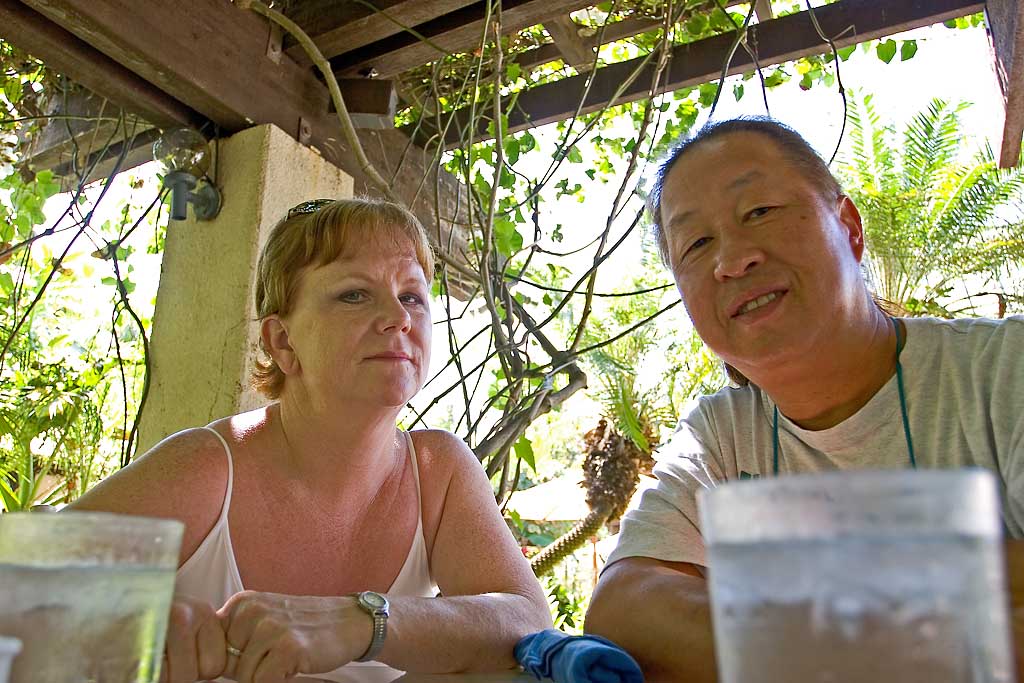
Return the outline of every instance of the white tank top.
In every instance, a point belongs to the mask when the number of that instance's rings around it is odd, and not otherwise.
[[[233,484],[233,462],[230,448],[222,436],[210,427],[204,427],[221,441],[227,456],[228,476],[225,497],[220,516],[214,526],[195,551],[178,570],[176,576],[176,593],[203,600],[217,609],[233,595],[244,590],[232,547],[228,520]],[[405,431],[416,486],[419,512],[417,526],[409,552],[401,570],[386,594],[394,596],[435,597],[437,588],[431,577],[422,522],[422,503],[417,460],[411,435]],[[404,673],[377,662],[359,663],[355,662],[329,673],[315,674],[314,679],[336,682],[383,683],[394,680]]]

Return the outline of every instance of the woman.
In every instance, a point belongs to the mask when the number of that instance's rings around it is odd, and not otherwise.
[[[296,206],[273,230],[262,253],[257,275],[256,306],[265,358],[257,362],[253,381],[273,404],[168,437],[138,461],[95,487],[74,508],[180,519],[185,528],[167,648],[167,679],[188,682],[225,675],[240,681],[280,681],[299,672],[337,681],[393,680],[401,671],[438,672],[512,668],[514,643],[523,636],[551,625],[545,598],[496,507],[489,482],[473,454],[455,435],[439,430],[404,432],[395,428],[397,415],[422,386],[428,369],[431,337],[429,294],[434,262],[424,231],[412,214],[393,204],[364,199],[309,202]]]

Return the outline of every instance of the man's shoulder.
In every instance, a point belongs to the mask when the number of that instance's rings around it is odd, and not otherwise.
[[[1008,353],[1018,359],[1024,339],[1024,316],[1011,316],[1003,319],[967,318],[947,320],[928,318],[908,318],[902,320],[907,327],[908,349],[915,346],[931,355],[937,351],[954,355],[964,355],[974,362]]]
[[[1016,315],[998,319],[971,317],[948,319],[943,319],[926,317],[901,319],[908,329],[908,333],[956,337],[973,336],[986,337],[996,335],[1024,335],[1024,316]]]
[[[684,421],[692,425],[701,421],[735,420],[742,416],[747,416],[763,408],[765,396],[760,388],[752,383],[740,386],[730,384],[724,387],[717,392],[699,397],[690,404],[690,410],[684,412],[685,416]]]

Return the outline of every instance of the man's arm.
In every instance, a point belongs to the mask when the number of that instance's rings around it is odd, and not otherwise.
[[[1005,544],[1006,574],[1011,627],[1013,640],[1012,644],[1019,671],[1024,667],[1024,540],[1014,539],[1008,539]]]
[[[717,680],[710,607],[707,585],[698,567],[690,563],[669,562],[641,557],[629,557],[614,563],[604,571],[596,588],[586,617],[585,631],[606,637],[618,644],[636,658],[644,672],[646,680],[655,683],[663,682],[712,683]]]

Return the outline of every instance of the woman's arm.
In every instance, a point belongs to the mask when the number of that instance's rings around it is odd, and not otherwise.
[[[441,481],[431,481],[430,488],[437,484],[443,501],[430,556],[432,573],[444,597],[435,598],[388,596],[390,607],[386,639],[377,660],[398,669],[423,673],[439,673],[509,669],[515,666],[513,647],[524,635],[551,627],[550,613],[543,592],[497,508],[489,481],[471,451],[451,433],[435,432],[418,436],[419,461],[431,463],[424,470],[448,472]],[[234,595],[220,611],[229,644],[243,652],[233,676],[244,683],[254,680],[278,681],[299,673],[314,675],[338,668],[361,656],[371,643],[372,619],[351,597],[303,597],[247,592]]]
[[[398,669],[422,672],[443,672],[514,668],[513,647],[524,635],[551,627],[551,618],[545,595],[497,507],[491,485],[475,456],[461,440],[447,432],[435,431],[425,435],[428,447],[452,461],[451,476],[444,498],[443,510],[431,554],[431,570],[444,597],[436,600],[394,597],[388,635],[380,659]]]

